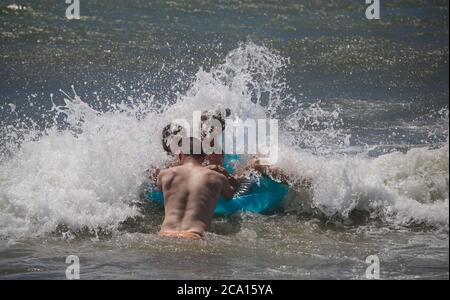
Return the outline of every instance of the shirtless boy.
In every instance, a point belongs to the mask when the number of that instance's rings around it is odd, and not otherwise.
[[[160,236],[165,237],[174,237],[191,239],[195,240],[202,239],[211,222],[220,195],[225,199],[231,199],[234,193],[234,189],[230,184],[227,178],[222,174],[202,166],[206,156],[203,152],[200,154],[179,153],[180,165],[163,170],[159,174],[157,180],[157,186],[163,191],[164,195],[165,218],[161,227]],[[188,138],[182,142],[187,142],[191,144],[191,151],[194,138]]]

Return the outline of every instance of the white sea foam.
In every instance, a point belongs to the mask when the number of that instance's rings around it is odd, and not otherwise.
[[[248,42],[229,53],[223,63],[208,71],[199,69],[188,91],[179,95],[174,104],[157,110],[148,102],[130,105],[111,105],[107,111],[96,111],[77,96],[67,97],[65,106],[54,107],[47,117],[57,121],[64,117],[65,127],[54,125],[44,131],[18,125],[8,127],[3,123],[0,132],[4,151],[0,164],[0,236],[13,238],[42,235],[53,231],[61,224],[72,230],[89,229],[114,229],[127,218],[142,214],[133,203],[139,200],[139,187],[144,178],[143,172],[151,165],[159,165],[170,158],[162,151],[160,133],[165,124],[177,118],[192,119],[192,110],[230,108],[236,116],[243,118],[279,117],[285,103],[296,102],[287,92],[282,73],[287,60],[261,46]],[[310,199],[301,199],[330,217],[338,215],[345,218],[355,209],[367,211],[387,222],[406,224],[418,222],[447,227],[449,218],[448,207],[448,143],[439,149],[417,148],[405,154],[397,152],[374,158],[368,156],[366,151],[356,155],[337,154],[330,150],[348,147],[348,133],[337,128],[340,122],[339,111],[325,112],[317,103],[309,107],[301,105],[281,120],[285,129],[281,135],[280,160],[278,164],[294,176],[312,178],[313,192]]]
[[[409,150],[406,154],[399,152],[387,154],[374,158],[368,157],[366,152],[351,156],[343,154],[337,155],[319,156],[306,152],[286,150],[279,156],[288,158],[279,162],[279,166],[295,177],[301,178],[308,177],[313,179],[313,191],[311,199],[299,199],[295,201],[309,201],[311,206],[317,208],[330,218],[336,216],[347,218],[352,211],[357,210],[370,212],[374,218],[380,218],[386,221],[402,225],[426,223],[425,224],[448,227],[449,217],[449,199],[448,144],[438,149],[418,148]]]

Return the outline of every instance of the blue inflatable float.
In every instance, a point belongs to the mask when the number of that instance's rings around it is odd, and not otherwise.
[[[269,213],[279,207],[286,196],[289,190],[288,186],[277,182],[267,177],[261,177],[259,181],[251,184],[247,192],[244,194],[239,195],[230,200],[219,199],[218,204],[215,210],[215,216],[228,216],[240,212],[246,212],[264,214]],[[146,200],[157,203],[162,207],[164,206],[164,197],[161,191],[152,190],[145,193]],[[231,174],[235,172],[235,167],[240,161],[239,156],[233,155],[226,155],[224,166]]]

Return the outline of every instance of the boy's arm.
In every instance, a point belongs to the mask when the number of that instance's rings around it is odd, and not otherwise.
[[[257,171],[266,176],[270,177],[275,180],[281,183],[288,185],[293,185],[298,188],[310,188],[312,184],[311,178],[305,178],[297,182],[292,178],[283,170],[281,168],[268,165],[264,165],[260,164],[259,158],[252,161],[252,167]]]
[[[235,188],[231,185],[229,181],[226,177],[222,175],[222,184],[221,197],[226,200],[230,200],[232,199],[234,194],[235,194]]]
[[[261,173],[261,174],[272,178],[273,179],[285,184],[289,184],[292,181],[289,175],[284,172],[281,168],[268,165],[263,165],[261,164],[259,159],[256,159],[252,161],[252,168],[257,171]]]

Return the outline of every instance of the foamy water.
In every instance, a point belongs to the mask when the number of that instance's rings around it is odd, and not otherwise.
[[[191,119],[193,110],[209,110],[230,108],[236,116],[243,118],[281,118],[280,157],[278,164],[295,178],[311,177],[314,186],[309,193],[292,197],[286,205],[290,211],[304,212],[312,210],[328,219],[349,219],[354,211],[367,212],[372,220],[380,220],[386,224],[407,226],[421,224],[448,230],[449,216],[449,200],[448,143],[438,146],[433,145],[410,149],[405,153],[397,151],[374,157],[369,154],[373,147],[362,147],[356,153],[349,151],[349,134],[335,125],[343,121],[338,110],[323,110],[318,103],[300,106],[286,117],[281,115],[286,105],[297,101],[289,92],[285,84],[282,71],[288,60],[265,47],[250,42],[242,45],[228,54],[222,63],[207,71],[200,69],[192,80],[191,87],[177,98],[174,104],[161,106],[157,104],[157,100],[118,104],[110,104],[106,110],[98,111],[91,107],[73,91],[65,96],[65,105],[56,105],[43,116],[47,121],[47,129],[19,126],[2,126],[3,152],[0,173],[0,235],[5,239],[16,239],[47,235],[63,225],[66,230],[75,231],[86,229],[114,231],[126,220],[143,214],[139,207],[139,187],[144,179],[144,171],[151,166],[159,166],[169,159],[161,148],[160,133],[163,126],[177,118]],[[448,133],[448,110],[438,123]],[[315,124],[316,128],[309,128],[304,124]],[[12,114],[17,111],[10,107]]]
[[[448,102],[449,92],[448,1],[383,1],[381,19],[368,21],[364,16],[365,1],[328,0],[234,1],[182,1],[99,0],[81,1],[81,20],[66,20],[66,1],[0,0],[0,279],[65,279],[66,256],[78,255],[83,279],[366,279],[367,257],[375,254],[380,260],[380,279],[449,279],[448,196]],[[305,177],[311,178],[313,189],[291,192],[281,210],[269,215],[240,214],[227,218],[215,218],[204,242],[164,240],[156,235],[164,218],[161,210],[139,198],[145,170],[170,160],[161,150],[160,129],[175,118],[192,119],[192,111],[227,107],[239,118],[276,118],[280,120],[280,166],[293,177],[293,184]]]

